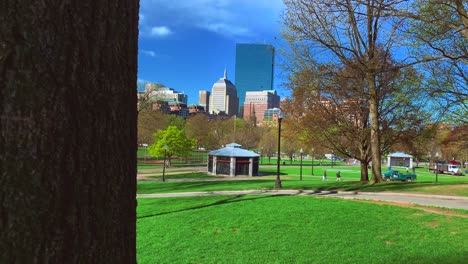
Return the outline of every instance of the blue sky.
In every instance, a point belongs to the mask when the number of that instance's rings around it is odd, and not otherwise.
[[[277,57],[281,38],[280,33],[281,24],[280,17],[283,7],[282,0],[140,0],[140,7],[138,70],[138,80],[144,82],[152,82],[161,83],[178,91],[188,94],[188,104],[197,103],[199,90],[211,90],[213,83],[223,76],[225,66],[228,72],[228,78],[235,83],[235,49],[236,43],[264,43],[271,44],[277,48]],[[282,82],[279,75],[281,69],[277,63],[275,69],[275,88],[282,98],[289,93],[280,86]]]

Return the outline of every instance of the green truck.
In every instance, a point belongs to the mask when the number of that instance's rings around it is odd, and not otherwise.
[[[390,170],[388,171],[383,173],[383,176],[384,180],[389,181],[402,181],[411,182],[415,180],[416,180],[416,174],[408,173],[403,173],[396,170]]]

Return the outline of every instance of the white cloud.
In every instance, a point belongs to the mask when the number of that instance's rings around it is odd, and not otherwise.
[[[249,30],[248,28],[240,27],[233,25],[226,24],[222,23],[213,23],[215,24],[210,24],[204,25],[205,28],[209,30],[223,35],[240,36],[249,34]]]
[[[153,36],[163,37],[168,35],[172,34],[172,32],[168,27],[164,26],[159,27],[155,26],[157,27],[152,27],[150,31],[150,35]]]
[[[141,50],[141,52],[145,55],[152,57],[156,57],[157,55],[154,51],[150,50]]]
[[[159,24],[165,24],[171,28],[198,28],[214,32],[218,34],[233,38],[253,37],[255,33],[267,30],[273,30],[277,26],[272,24],[280,19],[278,16],[283,7],[282,0],[179,0],[175,0],[171,1],[163,0],[141,0],[141,11],[144,18],[142,23],[140,20],[140,26],[145,25],[151,28],[151,33],[156,28],[161,28],[153,32],[164,36],[171,33],[170,29],[166,33],[162,27],[153,27]],[[154,16],[150,14],[159,14]]]

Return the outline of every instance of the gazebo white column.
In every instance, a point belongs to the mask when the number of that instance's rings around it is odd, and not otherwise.
[[[213,161],[212,174],[216,175],[217,173],[216,169],[217,165],[217,156],[213,156]]]
[[[235,157],[231,157],[230,160],[230,175],[228,176],[235,176],[236,160],[236,158]]]
[[[413,168],[413,159],[411,156],[410,161],[409,168]]]
[[[249,176],[253,176],[253,158],[249,158]]]
[[[387,161],[387,167],[390,167],[391,165],[391,159],[390,155],[388,155],[387,159],[388,163]]]

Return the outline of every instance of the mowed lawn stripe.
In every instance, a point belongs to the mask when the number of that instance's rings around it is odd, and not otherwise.
[[[438,263],[463,263],[468,253],[466,242],[468,235],[468,222],[466,218],[433,214],[416,209],[306,196],[296,196],[240,195],[238,196],[222,196],[142,199],[138,199],[137,241],[138,263],[145,263]]]

